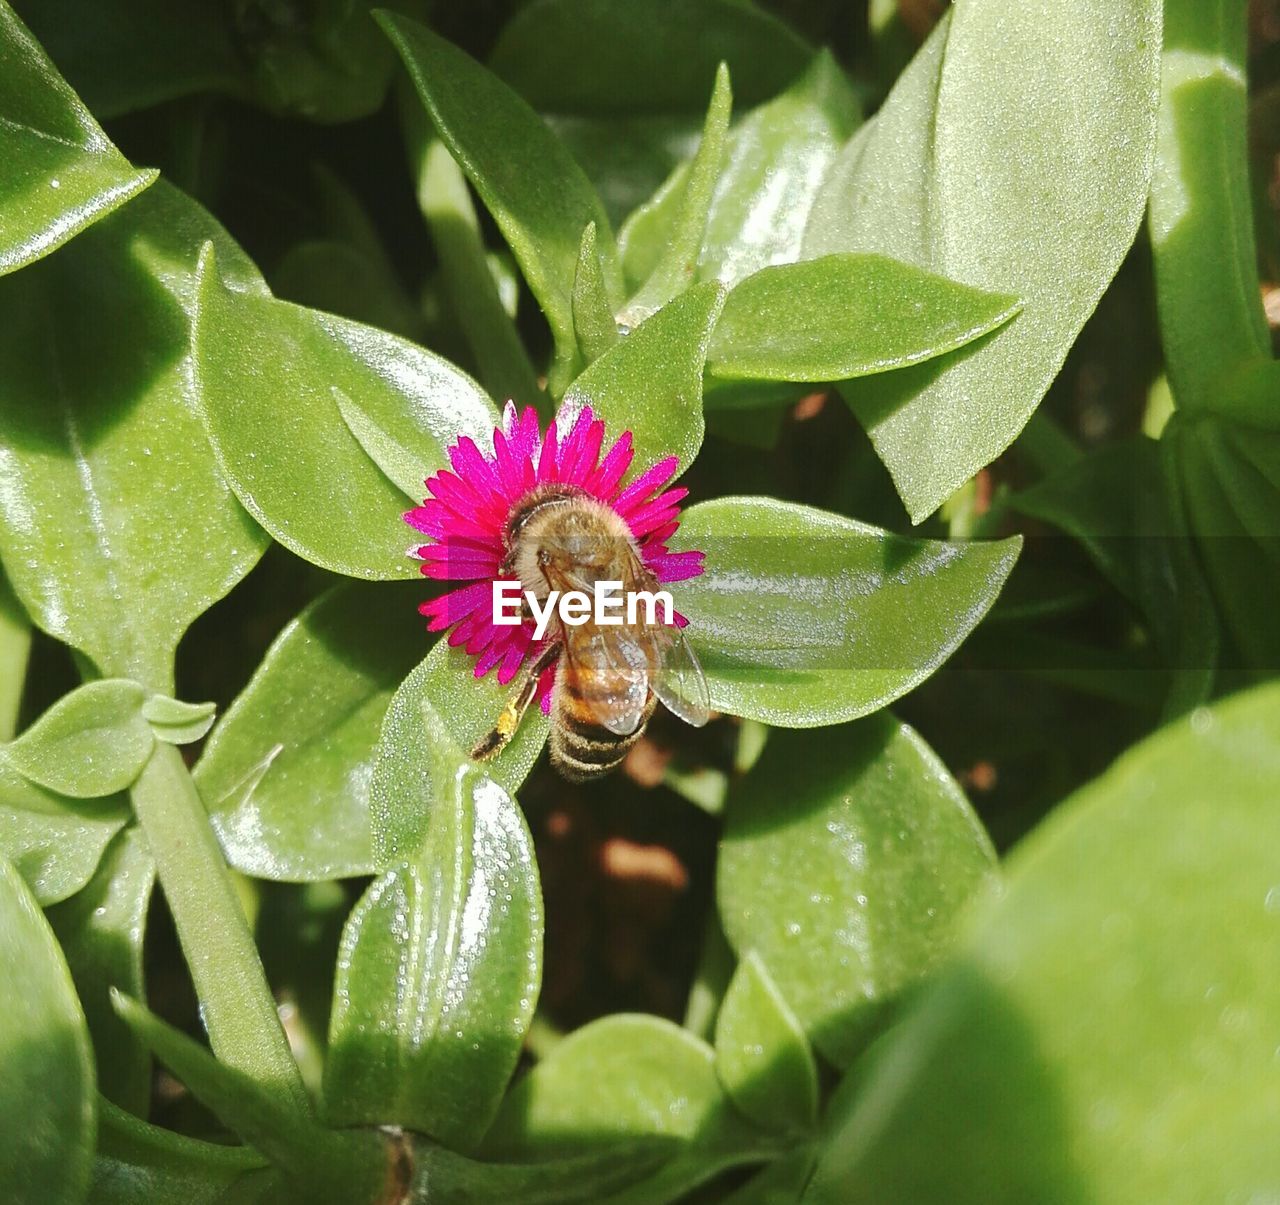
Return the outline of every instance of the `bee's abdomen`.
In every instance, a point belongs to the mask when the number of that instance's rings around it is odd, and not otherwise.
[[[606,774],[618,766],[643,733],[649,716],[652,712],[655,700],[651,697],[640,724],[632,734],[620,735],[584,718],[573,700],[563,700],[552,728],[550,745],[552,761],[561,774],[572,781],[585,781]]]

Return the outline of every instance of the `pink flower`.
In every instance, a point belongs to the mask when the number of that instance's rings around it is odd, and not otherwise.
[[[404,515],[406,522],[429,538],[427,543],[409,549],[428,578],[468,583],[420,606],[430,631],[451,630],[447,640],[476,658],[475,676],[480,678],[496,667],[500,684],[512,681],[529,658],[538,656],[547,642],[534,640],[532,621],[516,626],[495,626],[492,611],[492,581],[500,579],[508,517],[532,491],[551,482],[572,485],[611,507],[625,521],[644,564],[663,583],[685,580],[702,573],[702,552],[670,552],[667,545],[679,526],[679,504],[688,492],[680,487],[659,492],[673,476],[679,463],[674,455],[658,462],[624,486],[623,481],[634,459],[631,431],[624,432],[602,456],[605,425],[587,406],[579,412],[566,436],[552,423],[543,437],[533,408],[520,412],[508,401],[501,426],[494,431],[492,453],[482,451],[470,437],[462,436],[447,452],[453,471],[442,469],[424,482],[431,497]],[[547,711],[556,668],[554,663],[538,683],[541,706]]]

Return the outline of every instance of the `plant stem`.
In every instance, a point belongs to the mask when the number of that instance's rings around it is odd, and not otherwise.
[[[202,803],[178,748],[158,741],[151,757],[131,791],[134,808],[152,849],[161,882],[193,980],[212,1048],[221,1061],[249,1075],[276,1094],[301,1116],[311,1116],[313,1111],[282,1026],[254,941]]]
[[[1150,201],[1150,217],[1160,321],[1169,379],[1177,406],[1184,411],[1212,411],[1235,416],[1237,408],[1230,383],[1236,378],[1253,381],[1252,367],[1271,363],[1270,341],[1258,282],[1247,154],[1246,0],[1167,0],[1165,14],[1161,109]],[[1280,399],[1273,395],[1263,419],[1273,425],[1280,417]],[[1257,398],[1241,399],[1257,410]]]
[[[0,742],[11,740],[15,733],[25,683],[27,666],[31,643],[31,625],[2,573],[0,573]]]
[[[454,312],[472,353],[481,383],[500,404],[507,400],[536,406],[545,419],[551,415],[550,405],[514,324],[504,309],[487,260],[476,214],[463,174],[441,141],[431,136],[416,100],[404,106],[416,173],[419,206],[428,223],[440,261],[442,274]]]

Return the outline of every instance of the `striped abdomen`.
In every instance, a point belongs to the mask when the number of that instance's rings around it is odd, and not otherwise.
[[[552,703],[552,722],[550,745],[552,762],[562,775],[572,781],[584,781],[601,776],[616,768],[643,733],[656,704],[656,698],[650,693],[640,722],[634,732],[626,735],[617,734],[599,724],[591,710],[590,693],[594,685],[601,685],[561,672],[557,677]]]

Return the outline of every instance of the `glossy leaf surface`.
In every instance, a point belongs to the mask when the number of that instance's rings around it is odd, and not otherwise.
[[[914,520],[924,519],[977,470],[1005,449],[1033,412],[1132,242],[1143,212],[1152,162],[1160,55],[1160,4],[1153,0],[1128,5],[1119,14],[1098,0],[1038,0],[1011,8],[1001,0],[974,0],[951,11],[903,74],[865,138],[849,145],[815,206],[805,244],[806,256],[852,250],[884,253],[979,288],[1018,296],[1025,305],[1020,317],[985,342],[917,368],[845,387],[845,395],[874,442]]]
[[[568,379],[577,360],[571,298],[582,230],[591,222],[596,223],[597,243],[607,281],[617,281],[616,255],[610,224],[596,193],[566,149],[531,108],[492,73],[419,23],[383,13],[379,19],[399,52],[440,135],[493,216],[513,252],[552,329],[557,348],[557,372],[562,383]]]
[[[512,690],[497,683],[495,673],[478,680],[473,676],[474,659],[441,640],[399,686],[388,708],[377,744],[369,801],[375,869],[387,870],[414,858],[428,831],[429,819],[438,797],[438,784],[428,755],[429,743],[422,717],[425,704],[443,727],[443,737],[461,751],[470,751],[493,727]],[[509,795],[518,790],[544,746],[550,725],[538,706],[530,708],[510,745],[484,769]]]
[[[786,727],[809,727],[855,718],[880,708],[928,677],[966,637],[994,601],[1017,556],[1020,540],[962,544],[908,539],[826,512],[765,498],[724,498],[692,507],[684,515],[677,543],[707,553],[704,575],[672,586],[676,607],[691,620],[687,633],[702,662],[716,709]]]
[[[84,1020],[66,964],[40,908],[14,868],[0,860],[0,963],[7,971],[0,981],[0,1062],[5,1067],[0,1083],[0,1160],[7,1199],[18,1205],[43,1205],[51,1201],[80,1200],[87,1185],[95,1132],[93,1057]]]
[[[822,52],[783,94],[752,111],[730,132],[724,163],[715,187],[698,257],[696,280],[718,279],[731,285],[770,264],[789,263],[800,257],[806,220],[825,172],[858,122],[858,108],[849,85],[829,52]],[[629,280],[645,280],[666,252],[682,206],[689,164],[682,164],[650,201],[629,218],[620,235],[624,268]]]
[[[715,1038],[716,1073],[729,1096],[743,1113],[767,1130],[786,1132],[806,1129],[816,1123],[818,1106],[818,1072],[806,1035],[759,955],[752,950],[743,958],[731,980],[717,1018]]]
[[[760,761],[726,803],[726,828],[717,871],[717,896],[725,932],[741,956],[756,951],[817,1047],[838,1065],[846,1066],[861,1047],[880,1010],[925,976],[949,949],[959,917],[972,897],[993,881],[996,861],[989,841],[960,790],[935,755],[913,730],[884,714],[828,732],[773,732]]]
[[[261,291],[259,275],[206,212],[163,182],[74,241],[64,252],[0,282],[0,372],[9,398],[0,411],[0,549],[13,585],[35,623],[88,655],[103,675],[131,677],[153,690],[171,694],[172,652],[189,624],[249,571],[266,541],[224,484],[192,405],[187,315],[200,242],[214,240],[239,288]]]
[[[127,801],[121,797],[85,801],[61,797],[30,782],[11,765],[5,751],[0,748],[0,854],[14,865],[42,906],[52,904],[80,890],[90,880],[107,845],[129,818]]]
[[[153,736],[141,713],[146,692],[133,681],[117,679],[88,683],[61,699],[6,748],[8,763],[31,781],[54,792],[76,798],[99,798],[124,790],[134,781],[152,751]]]
[[[158,173],[135,170],[115,148],[6,2],[0,4],[0,161],[9,167],[0,183],[0,274],[13,271],[45,255],[148,186]]]
[[[508,793],[453,747],[437,714],[425,703],[420,712],[435,791],[425,840],[417,857],[381,874],[354,910],[343,935],[325,1074],[326,1113],[331,1123],[344,1126],[395,1123],[429,1135],[454,1149],[475,1148],[492,1118],[516,1063],[539,991],[542,949],[542,904],[531,840],[523,816]]]
[[[384,714],[394,691],[418,660],[424,643],[423,625],[414,605],[418,588],[354,583],[339,586],[314,602],[280,633],[250,682],[211,735],[194,775],[228,860],[240,871],[263,878],[314,881],[371,872],[369,801],[375,747]]]
[[[623,310],[624,321],[634,324],[664,305],[694,282],[715,189],[725,160],[727,131],[732,103],[732,95],[728,72],[723,63],[718,70],[699,145],[687,168],[670,187],[678,188],[680,195],[674,204],[668,241],[647,278]]]
[[[137,825],[130,825],[113,840],[90,883],[73,897],[49,910],[48,917],[67,961],[93,1042],[98,1092],[110,1100],[140,1117],[149,1110],[152,1067],[148,1055],[114,1013],[108,995],[112,986],[139,996],[144,992],[142,956],[148,909],[156,873],[145,836]]]
[[[1020,308],[1015,298],[974,289],[879,255],[834,254],[803,262],[767,267],[741,281],[729,295],[708,355],[708,373],[722,379],[822,382],[868,375],[926,360],[966,344],[1008,322]]]
[[[621,1013],[592,1022],[558,1043],[509,1093],[487,1139],[484,1151],[499,1160],[537,1158],[592,1150],[620,1140],[662,1136],[681,1140],[681,1147],[664,1168],[609,1201],[653,1205],[674,1200],[721,1169],[771,1154],[771,1143],[732,1109],[716,1077],[714,1052],[707,1044],[664,1019],[649,1015]]]
[[[702,380],[705,358],[725,292],[712,282],[690,290],[628,334],[580,375],[566,393],[557,422],[565,430],[578,409],[587,404],[606,424],[606,439],[612,441],[628,430],[632,433],[638,466],[647,466],[668,455],[676,455],[685,469],[700,449],[705,428],[702,412]]]
[[[923,993],[903,1022],[856,1074],[861,1086],[846,1097],[806,1203],[847,1205],[889,1199],[995,1203],[1043,1200],[1111,1205],[1141,1200],[1193,1202],[1247,1197],[1276,1182],[1273,1125],[1280,1098],[1274,1073],[1277,905],[1280,691],[1272,685],[1197,711],[1128,751],[1108,773],[1073,796],[1009,861],[1008,886],[953,966]]]
[[[222,467],[242,503],[277,540],[313,563],[349,576],[378,580],[413,577],[417,568],[404,556],[409,534],[402,520],[406,497],[369,452],[379,446],[359,439],[344,419],[340,404],[355,403],[362,418],[392,446],[416,453],[422,477],[445,464],[445,447],[463,433],[490,440],[495,419],[492,407],[477,385],[448,362],[412,344],[371,327],[227,287],[219,260],[208,254],[203,259],[195,347],[199,402]]]

